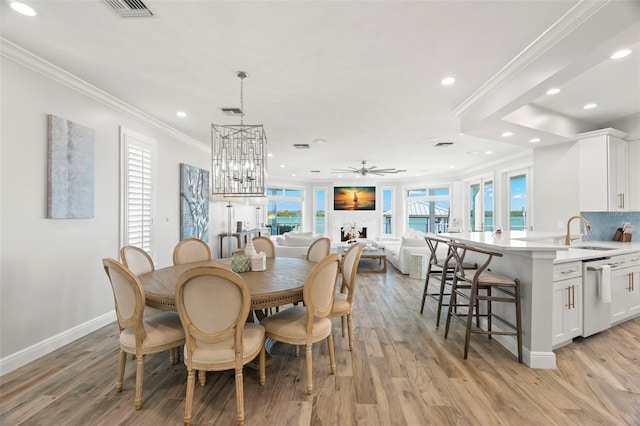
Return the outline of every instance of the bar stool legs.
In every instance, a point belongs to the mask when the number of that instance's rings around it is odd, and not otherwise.
[[[465,335],[464,359],[467,359],[469,350],[471,334],[486,334],[490,340],[493,335],[501,335],[516,336],[517,344],[518,361],[522,364],[522,335],[521,312],[521,293],[519,280],[492,273],[485,272],[492,258],[501,254],[455,243],[451,243],[455,253],[457,249],[475,252],[486,255],[486,261],[472,274],[466,274],[463,268],[457,268],[453,279],[444,336],[446,340],[450,327],[451,318],[455,318],[466,325]],[[493,312],[493,306],[494,302],[503,303],[509,303],[515,305],[515,325]],[[487,329],[482,329],[480,320],[481,317],[486,318]],[[463,306],[468,306],[467,312],[457,312],[457,308]],[[459,299],[468,299],[468,305],[460,305]],[[485,313],[480,312],[481,302],[485,302]],[[493,319],[500,321],[500,328],[494,326]],[[476,326],[473,325],[474,316],[476,320]]]

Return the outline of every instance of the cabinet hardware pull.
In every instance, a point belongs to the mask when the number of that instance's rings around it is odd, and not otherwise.
[[[562,276],[563,275],[577,272],[577,270],[576,269],[572,269],[570,270],[565,270],[560,272]]]
[[[624,193],[619,193],[618,196],[619,200],[619,204],[618,207],[620,208],[624,208]]]
[[[575,286],[573,285],[571,286],[572,292],[571,290],[572,296],[572,308],[575,309]]]
[[[567,294],[567,302],[565,305],[565,306],[567,309],[571,309],[571,290],[569,285],[567,288],[566,286]]]
[[[633,291],[633,273],[629,273],[627,274],[628,280],[628,286],[627,290],[630,292]]]

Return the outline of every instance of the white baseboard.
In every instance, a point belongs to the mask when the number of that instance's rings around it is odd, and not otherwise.
[[[523,346],[523,363],[531,368],[540,369],[556,369],[556,354],[552,351],[547,352],[537,351],[531,351],[530,349]],[[506,348],[512,354],[517,357],[517,340],[516,336],[500,335],[493,335],[492,338]],[[481,319],[482,326],[486,329],[488,325],[486,319],[486,318]],[[496,326],[494,321],[493,325],[493,329],[497,331],[506,331],[498,326]]]
[[[0,376],[8,373],[58,349],[65,345],[89,334],[117,320],[114,310],[84,323],[53,336],[24,349],[0,359]]]

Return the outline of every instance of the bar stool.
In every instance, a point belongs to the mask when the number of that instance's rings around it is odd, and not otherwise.
[[[450,292],[445,294],[446,286],[452,284],[453,274],[456,268],[456,259],[451,251],[453,249],[449,245],[450,240],[445,239],[434,235],[428,235],[424,237],[430,250],[431,254],[428,264],[420,312],[422,314],[424,309],[425,301],[427,296],[434,298],[438,301],[436,327],[439,327],[442,309],[443,306],[449,306],[444,301],[445,296],[450,297]],[[430,276],[440,281],[440,287],[438,292],[429,294],[428,289]],[[447,254],[444,260],[438,259],[437,249],[440,244],[447,246]],[[478,264],[472,263],[463,263],[463,268],[468,269],[477,269]],[[464,253],[463,252],[460,257],[463,261]]]
[[[462,265],[462,256],[469,252],[482,256],[484,260],[476,271],[468,271],[461,267],[457,267],[454,273],[444,336],[447,339],[451,318],[455,318],[466,325],[464,359],[467,359],[471,333],[487,335],[490,340],[492,335],[509,335],[516,336],[517,340],[518,361],[522,364],[522,337],[520,280],[508,277],[488,271],[488,267],[493,257],[502,257],[502,254],[473,247],[450,241],[451,254],[456,258],[457,265]],[[515,314],[516,324],[514,325],[502,317],[492,312],[492,306],[493,302],[510,303],[515,304]],[[511,330],[494,329],[492,324],[494,318]],[[480,313],[480,301],[486,301],[486,313]],[[458,313],[457,306],[468,306],[467,313]],[[480,317],[486,318],[487,324],[486,330],[481,327]],[[458,305],[458,297],[468,300],[468,305]],[[473,327],[473,316],[476,316],[476,328]],[[484,294],[480,294],[480,290],[484,290]],[[495,294],[493,290],[500,293]]]

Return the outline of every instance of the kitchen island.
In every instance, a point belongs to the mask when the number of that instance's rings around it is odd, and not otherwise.
[[[578,244],[571,248],[563,245],[564,234],[558,233],[517,231],[507,231],[498,236],[488,232],[457,233],[439,234],[443,237],[474,246],[501,253],[503,257],[494,257],[489,268],[493,271],[521,280],[521,295],[523,338],[523,362],[531,368],[556,368],[556,359],[553,349],[553,313],[554,265],[558,263],[589,259],[602,256],[602,252],[578,247],[585,244]],[[607,255],[629,253],[640,250],[640,243],[590,242],[589,246],[610,245],[611,249],[606,251]],[[512,353],[517,354],[515,338],[510,336],[495,336],[495,339]],[[502,307],[496,306],[493,310],[515,323],[513,308],[502,311]],[[470,254],[465,260],[476,261]]]

